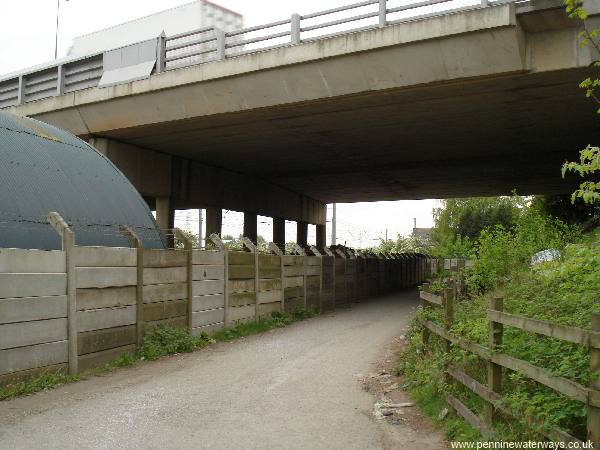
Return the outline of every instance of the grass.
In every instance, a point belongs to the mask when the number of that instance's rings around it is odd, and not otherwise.
[[[79,381],[84,378],[82,375],[69,375],[62,372],[46,372],[29,379],[8,384],[0,388],[0,401],[22,396],[29,395],[33,393],[45,390],[49,390],[68,383]]]
[[[62,385],[82,380],[89,375],[97,375],[109,373],[119,368],[135,365],[141,361],[152,361],[162,357],[179,353],[188,353],[205,347],[218,341],[231,341],[244,337],[265,332],[271,329],[284,327],[294,322],[314,317],[317,313],[313,308],[298,308],[291,313],[273,312],[271,316],[262,318],[255,322],[237,324],[232,328],[219,331],[210,335],[203,333],[194,337],[187,329],[163,325],[158,326],[144,338],[138,350],[134,353],[123,353],[114,360],[87,373],[71,375],[60,372],[45,372],[39,375],[21,381],[0,386],[0,401],[7,400],[41,391],[53,389]]]

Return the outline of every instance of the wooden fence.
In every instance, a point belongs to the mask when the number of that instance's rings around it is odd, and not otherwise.
[[[75,245],[75,235],[59,216],[51,216],[51,223],[62,237],[63,251],[0,249],[0,384],[43,371],[69,370],[73,374],[105,364],[125,352],[134,352],[148,330],[161,324],[185,327],[195,334],[216,331],[239,322],[253,321],[277,311],[288,311],[307,306],[326,311],[403,287],[413,287],[418,282],[416,257],[400,271],[397,258],[358,257],[347,252],[325,250],[325,255],[313,248],[313,255],[285,255],[271,243],[273,254],[259,254],[251,242],[245,240],[247,251],[228,251],[221,243],[217,250],[193,249],[181,233],[177,234],[186,247],[182,249],[157,250],[144,248],[132,230],[124,226],[123,233],[129,237],[132,248],[87,247]],[[395,279],[410,275],[412,281]]]
[[[488,371],[487,384],[482,384],[461,370],[450,365],[446,369],[447,377],[458,382],[487,402],[484,417],[480,417],[452,395],[447,395],[446,400],[454,409],[485,437],[494,437],[494,425],[498,411],[511,416],[522,414],[501,405],[502,396],[501,392],[503,369],[519,372],[527,378],[550,388],[564,395],[587,405],[587,439],[593,442],[596,448],[600,448],[600,312],[593,315],[592,330],[567,326],[516,315],[503,311],[503,298],[494,298],[490,302],[487,314],[489,333],[488,345],[484,346],[455,335],[449,332],[453,322],[456,287],[446,288],[442,295],[431,294],[428,283],[424,283],[420,295],[422,308],[441,307],[444,311],[444,323],[440,324],[427,320],[423,322],[423,343],[427,348],[430,333],[434,333],[443,339],[445,351],[450,351],[451,345],[459,347],[477,356],[486,362]],[[527,332],[589,347],[591,351],[591,382],[589,386],[584,386],[566,378],[555,376],[549,371],[524,360],[518,359],[497,350],[503,342],[503,326],[511,326]],[[581,441],[559,429],[544,429],[540,432],[552,441],[573,442],[583,445]]]

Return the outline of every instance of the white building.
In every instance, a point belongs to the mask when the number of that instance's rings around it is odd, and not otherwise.
[[[83,56],[118,48],[157,37],[164,31],[167,37],[190,31],[208,27],[216,27],[226,32],[241,29],[243,25],[243,19],[242,15],[222,7],[207,0],[196,0],[190,3],[84,35],[75,38],[68,52],[68,58]],[[193,38],[198,39],[198,35]]]

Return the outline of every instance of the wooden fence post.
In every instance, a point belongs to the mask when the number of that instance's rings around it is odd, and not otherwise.
[[[139,349],[142,342],[144,333],[144,317],[143,312],[144,300],[143,296],[144,274],[144,250],[142,242],[130,226],[126,225],[122,225],[120,228],[122,234],[127,237],[132,247],[136,249],[136,344]]]
[[[451,288],[446,288],[444,292],[443,298],[444,310],[444,326],[447,332],[449,331],[452,325],[454,318],[454,300],[455,302],[454,290]],[[444,349],[446,353],[450,352],[451,342],[447,340],[444,340]]]
[[[78,373],[78,337],[76,287],[77,279],[74,255],[75,241],[75,237],[74,233],[64,219],[56,212],[50,212],[48,215],[49,222],[62,239],[62,249],[65,253],[66,263],[67,291],[67,323],[68,330],[67,334],[68,338],[68,369],[70,374],[74,374]]]
[[[177,228],[173,229],[175,239],[182,241],[184,245],[184,251],[186,251],[187,292],[187,322],[188,330],[192,333],[193,323],[192,317],[193,307],[193,270],[192,259],[193,243],[183,231]]]
[[[427,349],[427,346],[429,342],[430,332],[428,328],[424,326],[423,325],[422,334],[422,340],[424,347],[424,351],[428,350]],[[423,312],[425,312],[428,307],[428,302],[422,298],[421,297],[420,302]],[[423,283],[422,288],[423,292],[429,292],[429,283]]]
[[[588,404],[587,413],[587,439],[593,442],[594,448],[600,449],[600,409],[599,407]],[[590,388],[600,392],[600,349],[591,347],[590,372],[591,375]],[[600,313],[597,312],[592,314],[592,331],[600,332]]]
[[[502,366],[496,364],[491,361],[487,361],[487,370],[488,388],[494,392],[499,394],[501,393],[502,377]],[[492,353],[502,344],[503,336],[503,324],[489,320],[489,346]],[[484,412],[486,424],[492,427],[495,420],[495,409],[494,405],[490,403],[486,403]],[[490,300],[489,306],[491,310],[499,311],[503,311],[503,298],[499,297],[495,297]]]
[[[444,328],[448,333],[451,327],[454,320],[454,303],[455,297],[453,288],[445,288],[443,296],[444,318]],[[449,354],[451,350],[451,341],[444,339],[443,342],[443,348],[445,353]],[[446,384],[452,383],[452,377],[445,370],[444,376]]]

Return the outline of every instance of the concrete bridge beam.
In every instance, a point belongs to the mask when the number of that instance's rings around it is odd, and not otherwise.
[[[201,164],[191,159],[177,157],[106,138],[94,138],[89,141],[91,145],[108,158],[124,173],[144,197],[169,199],[171,209],[188,209],[202,207],[221,208],[239,211],[252,211],[254,215],[258,214],[317,224],[325,223],[325,204],[317,200],[289,190],[255,177],[233,171]]]

